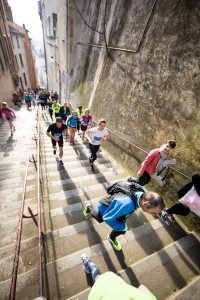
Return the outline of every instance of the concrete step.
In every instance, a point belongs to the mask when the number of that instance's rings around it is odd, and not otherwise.
[[[166,300],[199,300],[200,298],[200,276],[198,276],[192,280],[191,281],[188,285],[179,291],[172,295]]]
[[[51,196],[51,194],[59,192],[60,190],[67,191],[73,190],[75,189],[89,187],[99,183],[103,184],[113,180],[119,180],[125,177],[128,175],[124,170],[120,169],[118,170],[113,170],[101,173],[94,174],[90,174],[80,177],[76,177],[71,179],[67,179],[56,181],[52,181],[48,183],[48,188],[50,196]]]
[[[23,191],[23,186],[20,187],[12,188],[9,189],[9,194],[7,189],[3,190],[0,191],[0,200],[1,198],[0,205],[0,209],[2,204],[3,205],[7,203],[9,203],[13,201],[20,201],[22,197]],[[26,191],[26,198],[28,199],[35,196],[36,192],[36,188],[37,186],[36,182],[34,183],[36,184],[27,186]]]
[[[109,242],[107,241],[88,247],[56,260],[47,264],[47,299],[62,299],[71,298],[87,288],[88,284],[86,277],[83,271],[80,257],[83,252],[87,254],[99,267],[102,273],[108,270],[119,273],[126,282],[136,286],[140,283],[150,286],[152,291],[158,299],[166,299],[175,290],[186,285],[188,280],[190,280],[199,274],[200,267],[199,254],[200,247],[199,241],[192,233],[152,254],[136,262],[127,259],[128,253],[132,253],[132,258],[134,255],[132,248],[129,242],[126,245],[126,239],[123,235],[120,239],[123,245],[123,252],[115,252]],[[18,276],[17,299],[30,299],[36,297],[37,293],[37,268],[28,272],[22,274]],[[0,292],[2,300],[7,299],[10,283],[10,279],[0,283]],[[159,286],[158,283],[158,274],[159,276]],[[26,294],[23,292],[26,288]]]
[[[83,221],[45,234],[45,241],[46,261],[47,263],[71,254],[87,247],[89,242],[90,247],[106,239],[107,234],[111,231],[106,224],[101,224],[101,225],[92,219],[91,221]],[[163,247],[184,236],[186,232],[179,230],[174,231],[174,227],[172,223],[168,228],[164,228],[162,223],[158,219],[150,223],[142,224],[142,220],[136,228],[131,228],[126,234],[126,240],[122,239],[122,244],[126,252],[126,245],[128,242],[130,246],[134,248],[134,252],[127,253],[127,261],[132,261],[132,263],[159,250]],[[37,267],[37,237],[22,241],[22,247],[20,255],[20,268],[18,274],[28,271]],[[0,277],[5,280],[11,277],[13,258],[11,251],[13,244],[0,250],[1,257],[4,257],[0,261],[0,266],[5,263],[10,267],[5,270],[4,268],[0,268]]]

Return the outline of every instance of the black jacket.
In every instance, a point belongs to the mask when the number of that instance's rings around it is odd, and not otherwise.
[[[59,111],[60,116],[62,119],[66,119],[70,114],[70,110],[69,107],[66,107],[66,113],[64,113],[64,107],[63,105],[60,109],[60,113]]]

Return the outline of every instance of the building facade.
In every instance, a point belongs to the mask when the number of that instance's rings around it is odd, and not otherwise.
[[[28,31],[25,27],[25,25],[22,27],[14,23],[13,21],[7,20],[7,24],[8,24],[10,30],[13,49],[15,57],[15,62],[18,68],[19,83],[19,87],[23,89],[32,88],[30,89],[34,89],[39,86],[38,85],[38,81],[36,72],[35,61],[35,57],[33,56],[32,49],[31,40],[29,36]]]
[[[61,102],[69,101],[70,97],[70,82],[72,69],[71,68],[73,41],[73,24],[74,20],[73,1],[67,0],[54,1],[40,0],[39,3],[39,13],[43,28],[44,44],[45,57],[47,76],[48,88],[51,92],[51,90],[57,91]]]
[[[6,13],[4,3],[6,1],[0,0],[0,101],[6,101],[10,106],[12,103],[12,95],[14,91],[17,87],[19,82],[19,80],[17,72],[17,68],[15,62],[15,57],[13,51],[10,33],[6,19]]]

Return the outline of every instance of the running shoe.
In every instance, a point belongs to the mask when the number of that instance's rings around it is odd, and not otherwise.
[[[56,155],[56,149],[54,149],[53,152],[54,155]]]
[[[83,214],[86,218],[87,217],[91,209],[91,205],[89,201],[88,201],[86,202],[85,203],[83,209]]]
[[[116,249],[118,251],[120,251],[122,249],[120,243],[116,240],[118,239],[113,240],[111,239],[109,233],[107,236],[108,241],[111,243],[115,250]]]
[[[172,221],[170,222],[175,222],[176,221],[174,217],[172,216],[174,215],[169,214],[165,211],[161,213],[161,219],[163,222]]]
[[[137,183],[137,178],[130,176],[127,178],[128,183],[129,182],[133,182]]]
[[[63,166],[64,164],[62,160],[59,160],[59,165]]]
[[[84,270],[86,274],[90,274],[92,277],[94,282],[96,281],[97,277],[97,276],[101,275],[100,271],[97,265],[92,262],[87,256],[84,252],[81,256],[81,258],[83,262],[84,266]]]

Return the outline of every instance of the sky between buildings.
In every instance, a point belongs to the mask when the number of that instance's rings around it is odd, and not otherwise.
[[[9,5],[11,6],[13,17],[14,22],[19,25],[22,26],[22,24],[25,24],[26,28],[29,32],[29,37],[36,41],[42,41],[42,30],[41,21],[38,12],[38,0],[8,0]]]

